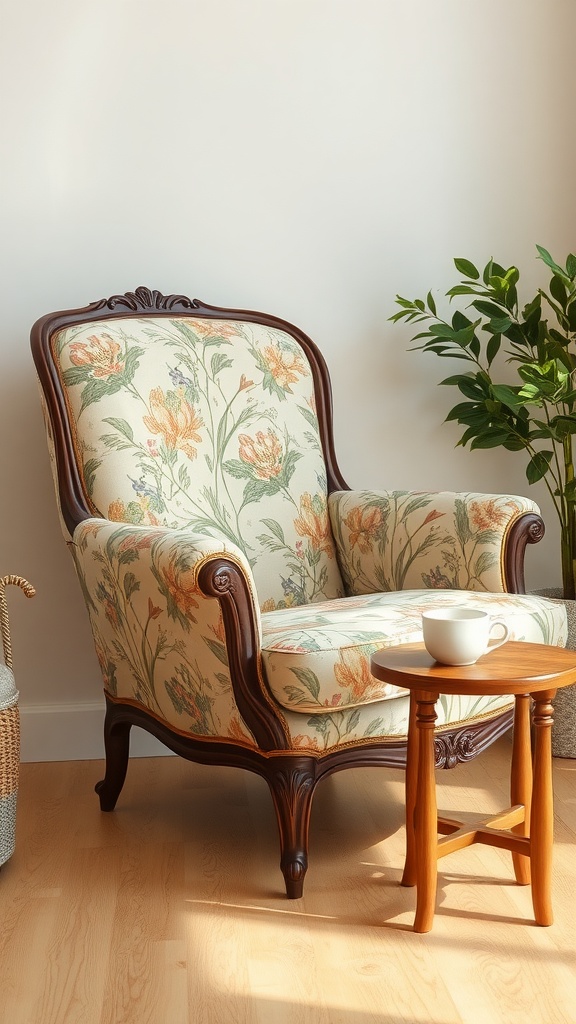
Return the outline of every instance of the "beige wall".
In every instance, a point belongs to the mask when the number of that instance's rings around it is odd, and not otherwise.
[[[396,292],[414,296],[452,284],[452,256],[518,263],[530,288],[537,282],[536,241],[562,257],[575,248],[573,40],[576,36],[576,4],[567,0],[295,0],[51,0],[22,0],[4,8],[0,52],[2,119],[0,170],[2,311],[0,319],[0,570],[24,573],[38,588],[38,597],[29,604],[15,591],[11,599],[17,678],[23,696],[25,756],[69,756],[90,739],[46,741],[84,709],[99,726],[100,681],[72,564],[60,536],[28,343],[29,325],[48,310],[77,305],[141,285],[197,296],[210,303],[265,309],[297,323],[321,345],[333,374],[338,449],[343,470],[353,486],[527,491],[521,456],[456,451],[457,429],[442,423],[452,396],[435,384],[451,367],[406,350],[407,331],[388,324]],[[529,558],[529,583],[545,586],[558,580],[555,539],[550,536]],[[530,489],[553,527],[543,491]]]

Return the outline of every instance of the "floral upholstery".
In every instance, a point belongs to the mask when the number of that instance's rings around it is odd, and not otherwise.
[[[95,519],[79,524],[71,547],[89,613],[95,646],[107,693],[114,698],[137,703],[176,730],[197,736],[226,736],[244,744],[256,745],[244,723],[238,711],[231,684],[221,615],[218,603],[202,594],[197,583],[197,573],[203,561],[211,554],[222,554],[237,560],[249,578],[252,572],[244,554],[234,545],[189,532],[114,523]]]
[[[223,320],[137,317],[68,328],[60,332],[54,344],[74,434],[78,461],[94,513],[114,521],[192,530],[195,534],[222,537],[244,551],[256,578],[260,603],[265,610],[338,597],[344,593],[327,512],[327,485],[315,406],[312,373],[303,350],[288,333],[257,324]]]
[[[408,492],[328,491],[315,404],[313,375],[306,354],[289,333],[262,324],[230,320],[146,315],[66,327],[55,336],[53,350],[65,395],[82,481],[94,515],[77,525],[70,543],[86,601],[106,690],[112,699],[134,704],[184,736],[226,738],[249,748],[257,745],[237,706],[231,680],[223,622],[218,602],[204,595],[198,584],[198,568],[213,554],[234,559],[248,580],[260,642],[259,681],[262,701],[273,704],[294,746],[313,752],[356,741],[406,734],[406,695],[370,676],[370,656],[378,647],[421,639],[421,609],[437,603],[474,603],[506,618],[515,637],[561,645],[566,638],[563,608],[546,600],[503,594],[502,554],[506,533],[521,513],[538,510],[534,503],[514,496]],[[443,721],[447,724],[501,711],[501,699],[444,697]]]
[[[220,553],[236,560],[255,589],[248,561],[237,546],[184,530],[125,525],[93,519],[78,525],[72,547],[91,621],[95,644],[107,692],[114,698],[138,703],[173,729],[196,736],[226,736],[242,744],[255,745],[236,706],[229,670],[222,621],[218,603],[202,594],[197,581],[198,570],[208,556]],[[440,604],[465,604],[486,609],[494,617],[505,617],[513,639],[563,645],[567,637],[564,606],[546,599],[509,594],[422,590],[359,596],[260,613],[254,597],[254,611],[259,624],[262,664],[262,700],[274,699],[289,715],[283,714],[296,746],[316,750],[377,735],[405,735],[408,707],[397,687],[377,681],[370,673],[370,657],[379,647],[421,640],[421,611]],[[442,711],[446,724],[464,720],[468,713],[488,717],[509,704],[511,699],[445,697]]]
[[[432,607],[457,605],[484,609],[495,619],[504,619],[510,631],[510,639],[564,646],[567,638],[565,609],[557,602],[525,595],[483,594],[446,590],[441,593],[429,591],[410,591],[361,596],[262,616],[262,654],[267,679],[275,699],[292,713],[285,714],[293,744],[303,749],[327,751],[331,746],[384,734],[390,737],[407,735],[408,701],[403,690],[374,678],[370,671],[370,657],[380,648],[398,644],[419,642],[422,638],[421,613]],[[476,717],[488,717],[513,704],[513,698],[443,695],[438,705],[438,726],[461,723]]]
[[[360,764],[404,766],[409,706],[407,693],[371,677],[370,658],[378,647],[421,639],[421,610],[442,603],[476,605],[505,620],[515,638],[563,645],[566,638],[566,614],[561,603],[505,592],[522,589],[523,548],[542,534],[543,523],[533,502],[510,495],[347,491],[334,454],[329,376],[320,352],[298,328],[267,314],[211,307],[181,295],[166,295],[143,287],[78,309],[48,314],[32,327],[31,342],[41,391],[62,527],[71,550],[87,607],[106,692],[105,775],[96,787],[103,811],[113,810],[125,780],[132,726],[143,727],[181,756],[208,764],[237,766],[261,774],[270,788],[280,836],[280,864],[289,898],[301,897],[307,864],[311,801],[317,783],[333,771]],[[447,767],[477,754],[509,727],[511,697],[442,696],[438,703],[438,760]]]
[[[502,551],[505,534],[515,520],[524,512],[539,512],[534,502],[518,496],[444,492],[422,493],[402,491],[382,492],[360,491],[338,491],[329,496],[329,513],[338,552],[338,558],[347,594],[360,594],[420,588],[503,591]]]
[[[409,695],[402,694],[384,703],[362,705],[339,712],[309,716],[291,711],[284,712],[293,748],[307,754],[326,754],[344,746],[361,745],[380,737],[406,741],[409,712]],[[453,728],[491,719],[514,706],[510,697],[447,696],[441,695],[436,706],[437,719],[435,727],[439,730],[448,725]]]

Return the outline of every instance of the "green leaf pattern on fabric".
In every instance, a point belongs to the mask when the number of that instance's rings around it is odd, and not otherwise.
[[[524,512],[538,512],[538,506],[526,498],[508,495],[491,495],[475,493],[430,492],[418,495],[404,491],[381,492],[351,491],[330,494],[329,510],[342,575],[347,594],[356,594],[403,590],[413,588],[469,590],[500,593],[504,588],[501,562],[504,539],[513,522]]]
[[[171,726],[190,735],[228,737],[236,743],[255,745],[236,705],[228,668],[224,630],[218,602],[201,595],[195,571],[208,555],[235,558],[253,586],[250,566],[240,550],[230,544],[186,531],[114,523],[95,519],[84,522],[76,529],[71,547],[89,612],[95,644],[107,691],[117,699],[135,702]],[[255,614],[261,637],[261,659],[264,681],[289,726],[295,746],[316,751],[375,735],[395,735],[403,732],[398,709],[408,710],[399,688],[376,680],[370,673],[370,655],[381,646],[421,640],[421,611],[439,604],[469,604],[506,619],[514,638],[561,645],[567,637],[563,604],[530,596],[452,591],[419,590],[400,593],[369,594]],[[465,716],[459,698],[449,698],[442,721],[461,721]],[[480,716],[502,705],[498,698],[475,698],[474,713]]]
[[[484,609],[493,618],[506,620],[512,639],[563,646],[567,635],[565,611],[560,603],[534,596],[468,591],[430,589],[399,592],[360,595],[337,601],[267,613],[262,616],[262,657],[268,683],[275,698],[283,708],[323,716],[328,710],[377,704],[372,714],[382,716],[382,703],[394,703],[403,692],[394,685],[375,679],[370,672],[370,656],[380,648],[422,641],[422,612],[428,609],[454,605]],[[449,697],[450,706],[456,708],[458,702]],[[394,712],[387,708],[384,721]]]
[[[263,609],[269,610],[336,597],[344,594],[327,512],[327,489],[310,366],[301,347],[285,332],[251,323],[204,319],[136,317],[65,329],[56,340],[61,375],[84,458],[84,482],[96,513],[116,522],[187,529],[210,536],[222,536],[245,552],[254,572]]]
[[[202,596],[196,581],[196,567],[207,554],[220,552],[224,555],[241,558],[241,554],[199,537],[193,540],[177,531],[88,520],[78,526],[71,548],[84,593],[95,597],[87,602],[95,645],[106,689],[114,698],[137,702],[163,721],[180,730],[196,736],[227,736],[241,744],[256,745],[239,714],[230,682],[223,624],[218,602]]]

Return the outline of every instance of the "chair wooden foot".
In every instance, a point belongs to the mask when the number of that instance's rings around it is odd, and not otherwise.
[[[297,757],[295,758],[277,758],[266,776],[272,795],[279,829],[281,853],[280,865],[285,881],[287,897],[291,899],[300,898],[303,894],[304,880],[308,865],[308,838],[311,804],[316,782],[316,764],[312,758]]]
[[[95,790],[100,800],[100,807],[102,811],[112,811],[115,807],[126,777],[129,757],[129,747],[131,724],[123,720],[116,720],[115,706],[110,703],[107,709],[104,728],[104,734],[106,761],[105,778],[96,784]]]

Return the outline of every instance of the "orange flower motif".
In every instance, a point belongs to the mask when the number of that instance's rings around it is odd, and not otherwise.
[[[485,501],[472,501],[469,507],[471,521],[478,531],[492,529],[496,529],[504,524],[510,518],[510,511],[506,504],[498,509],[494,499],[490,499]]]
[[[131,523],[137,525],[143,525],[156,526],[160,525],[160,521],[157,517],[149,508],[150,500],[146,495],[139,495],[136,499],[132,501],[127,505],[122,500],[117,499],[110,503],[108,510],[108,519],[117,522]],[[147,542],[139,541],[139,547],[148,547],[152,540]]]
[[[127,520],[127,513],[125,504],[121,499],[117,499],[109,504],[108,515],[108,519],[117,522],[122,522]]]
[[[239,717],[235,715],[230,720],[228,730],[229,735],[237,740],[245,742],[249,741],[251,745],[255,745],[253,738],[250,734],[244,727]]]
[[[80,342],[73,342],[70,347],[70,361],[77,366],[91,366],[94,377],[105,379],[112,375],[121,373],[124,368],[124,360],[118,358],[122,347],[108,334],[104,333],[101,337],[93,335],[88,338],[88,343]]]
[[[101,521],[100,523],[92,523],[88,525],[83,524],[83,540],[91,536],[96,537],[104,525]]]
[[[291,394],[290,384],[298,381],[298,375],[304,375],[308,372],[300,352],[284,350],[272,344],[263,349],[262,355],[276,383]]]
[[[151,546],[154,538],[154,534],[144,533],[146,534],[138,534],[130,533],[125,539],[121,541],[118,547],[118,553],[121,554],[127,550],[139,551],[149,549]]]
[[[356,701],[362,699],[375,699],[382,696],[382,684],[373,677],[370,671],[369,655],[361,649],[351,648],[340,651],[340,661],[334,665],[335,676],[339,685],[350,692],[350,701]]]
[[[381,507],[372,506],[368,508],[353,508],[348,515],[344,522],[350,532],[350,545],[353,549],[357,544],[362,553],[368,553],[374,541],[378,540],[384,523],[384,517]]]
[[[195,319],[191,325],[194,332],[199,335],[204,337],[209,336],[215,336],[228,338],[238,336],[238,328],[234,323],[222,321],[206,319]]]
[[[172,558],[171,558],[167,567],[162,570],[163,580],[171,596],[179,610],[184,616],[189,616],[195,621],[191,610],[199,608],[199,602],[195,599],[198,592],[193,568],[181,570],[176,567]]]
[[[436,519],[441,517],[445,515],[445,513],[440,512],[436,510],[431,510],[427,515],[422,525],[426,525]]]
[[[272,430],[268,429],[266,433],[258,431],[254,439],[245,434],[239,435],[239,455],[241,460],[252,467],[257,478],[264,480],[268,480],[278,476],[282,472],[283,452],[281,441]]]
[[[300,734],[292,737],[292,744],[294,748],[307,749],[318,751],[320,749],[317,737],[311,737],[304,734]]]
[[[114,603],[108,596],[103,601],[104,613],[106,618],[110,623],[113,629],[118,630],[120,623],[117,609]]]
[[[144,416],[144,423],[152,433],[162,435],[167,448],[181,451],[191,459],[196,458],[197,450],[190,442],[199,443],[202,439],[198,431],[203,424],[203,420],[185,398],[183,388],[179,388],[175,391],[169,391],[165,396],[162,389],[158,387],[150,391],[150,402],[151,416]]]
[[[294,524],[297,532],[300,536],[309,538],[313,547],[326,553],[329,557],[333,557],[332,539],[327,510],[326,500],[319,494],[313,497],[308,493],[304,493],[300,501],[300,515],[295,519]]]

